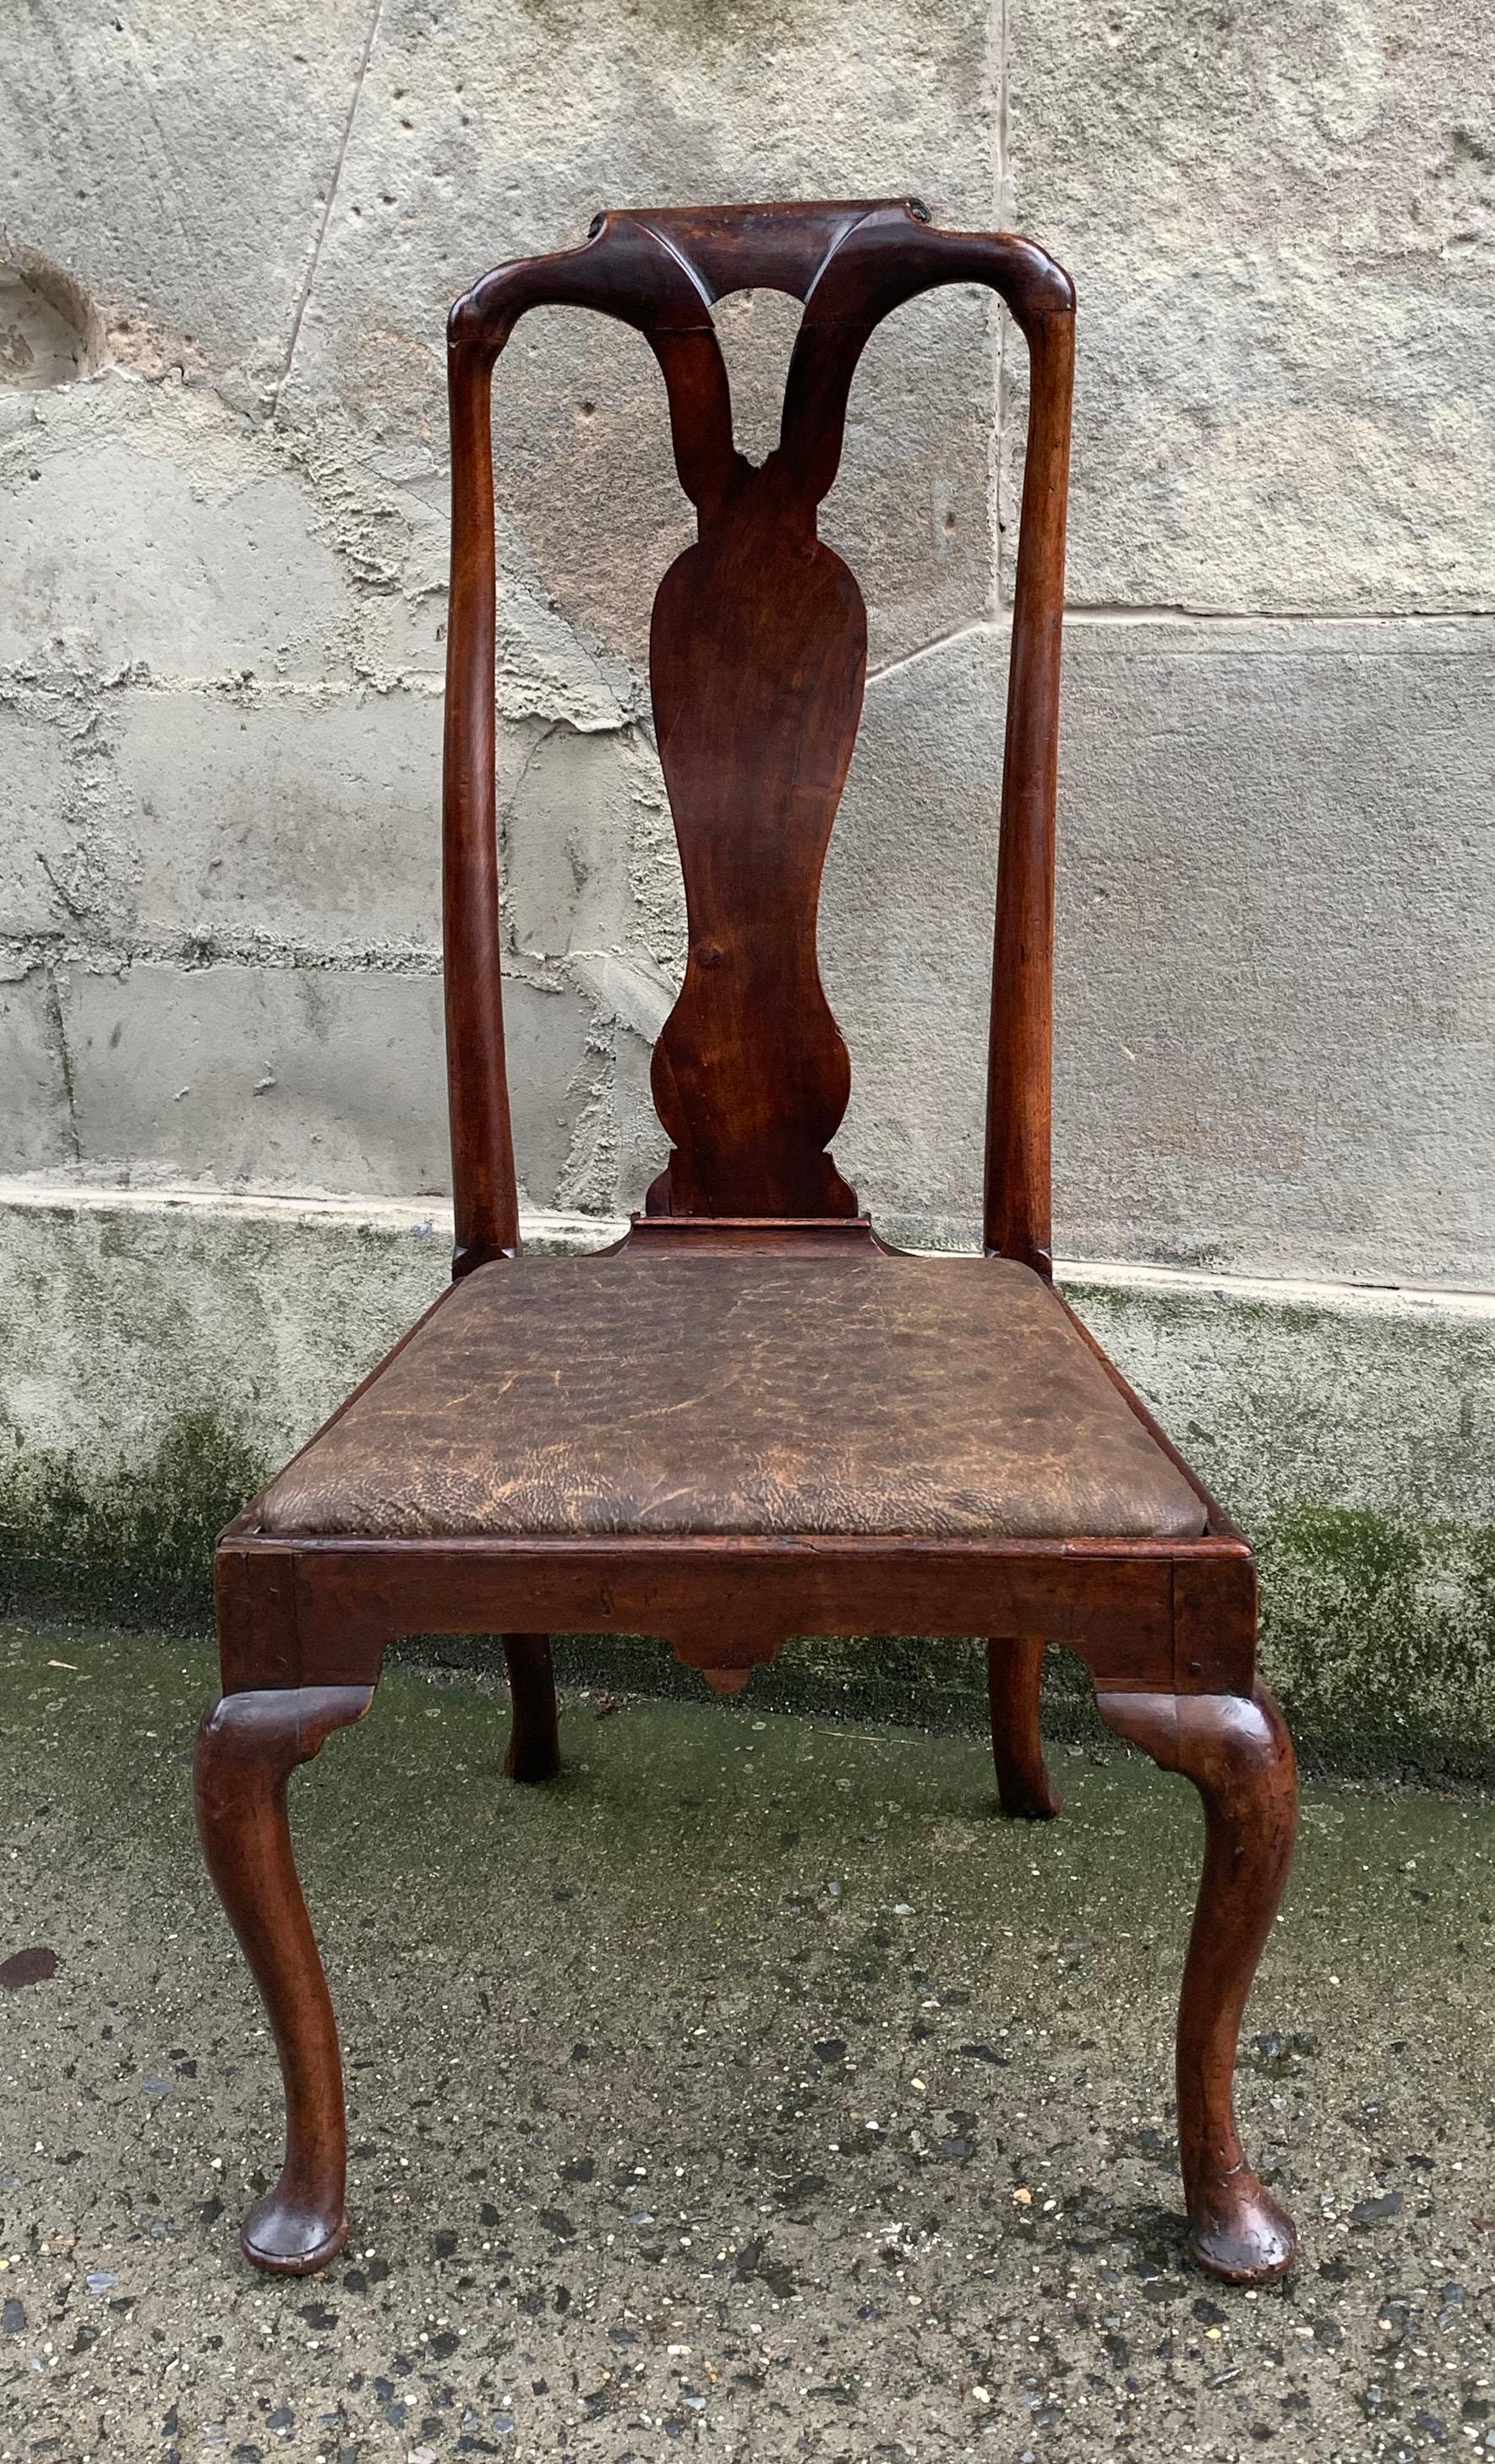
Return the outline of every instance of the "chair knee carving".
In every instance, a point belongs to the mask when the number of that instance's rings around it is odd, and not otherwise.
[[[450,1290],[220,1541],[216,1570],[223,1693],[201,1728],[196,1791],[206,1857],[271,2013],[287,2092],[286,2167],[243,2225],[244,2249],[265,2270],[309,2273],[343,2243],[345,2129],[337,2029],[290,1847],[289,1775],[370,1706],[386,1644],[408,1631],[501,1634],[514,1696],[510,1776],[543,1783],[560,1764],[550,1634],[600,1630],[658,1633],[719,1692],[734,1691],[794,1633],[960,1633],[986,1641],[998,1796],[1010,1815],[1054,1815],[1037,1716],[1045,1644],[1065,1645],[1087,1664],[1104,1720],[1201,1793],[1208,1844],[1178,2021],[1178,2124],[1192,2252],[1218,2277],[1257,2283],[1291,2263],[1293,2230],[1244,2162],[1231,2108],[1237,2030],[1292,1852],[1292,1748],[1256,1672],[1256,1585],[1249,1548],[1052,1287],[1049,1253],[1050,1038],[1057,735],[1074,311],[1068,276],[1025,238],[939,231],[914,200],[603,214],[583,247],[498,267],[455,304],[449,326],[453,532],[444,760],[444,947],[456,1244]],[[494,369],[520,316],[541,303],[589,307],[638,329],[664,372],[676,467],[698,534],[661,582],[652,611],[649,687],[686,888],[690,944],[682,990],[655,1045],[651,1084],[670,1152],[623,1243],[601,1258],[522,1257],[504,1053],[495,789],[495,579],[490,397]],[[829,1152],[847,1101],[850,1067],[816,965],[820,873],[861,715],[867,614],[851,571],[817,536],[858,360],[882,319],[911,298],[950,282],[994,289],[1025,337],[1032,375],[1008,683],[987,1093],[983,1258],[901,1256],[879,1239]],[[712,306],[729,292],[771,285],[803,302],[776,449],[756,468],[737,450]]]

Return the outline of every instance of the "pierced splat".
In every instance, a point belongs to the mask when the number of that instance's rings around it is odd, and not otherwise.
[[[494,545],[489,400],[491,369],[520,314],[538,303],[588,305],[642,332],[665,374],[677,475],[697,511],[698,538],[663,577],[652,612],[650,674],[658,744],[681,854],[689,925],[686,980],[653,1053],[652,1092],[672,1151],[648,1199],[653,1218],[854,1219],[858,1201],[827,1151],[849,1099],[849,1059],[819,978],[816,933],[822,870],[860,718],[866,671],[866,609],[854,576],[817,535],[817,511],[839,469],[847,396],[862,349],[885,315],[925,290],[955,281],[985,283],[1003,296],[1028,338],[1034,373],[1013,649],[988,1127],[987,1246],[1047,1266],[1047,971],[1051,935],[1050,830],[1073,305],[1068,281],[1042,252],[1019,237],[939,231],[914,201],[603,214],[583,248],[497,268],[455,307],[451,323],[455,541],[448,708],[446,842],[449,1041],[460,1271],[517,1245],[498,983],[500,957],[493,837]],[[735,447],[728,379],[710,311],[730,291],[776,287],[805,303],[786,380],[780,445],[757,469]]]

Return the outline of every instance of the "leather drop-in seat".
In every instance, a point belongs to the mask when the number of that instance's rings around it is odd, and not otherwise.
[[[1041,1277],[1011,1261],[864,1256],[655,1253],[493,1262],[463,1279],[332,1425],[275,1480],[261,1503],[265,1532],[369,1536],[672,1533],[1193,1537],[1205,1528],[1199,1499],[1132,1412]]]

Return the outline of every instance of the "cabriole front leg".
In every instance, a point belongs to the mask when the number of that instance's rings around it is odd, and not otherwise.
[[[287,1810],[287,1784],[293,1769],[316,1755],[330,1733],[363,1717],[372,1700],[372,1685],[247,1691],[226,1695],[206,1713],[198,1737],[195,1769],[196,1817],[209,1873],[257,1982],[275,2034],[285,2089],[287,2119],[286,2158],[277,2183],[247,2214],[241,2235],[246,2255],[264,2271],[298,2275],[322,2267],[341,2248],[349,2230],[345,2210],[346,2138],[341,2057],[331,2001],[294,1861]]]
[[[1286,2271],[1296,2255],[1295,2228],[1245,2162],[1233,2115],[1233,2083],[1239,2031],[1250,1987],[1281,1897],[1292,1855],[1297,1807],[1295,1762],[1288,1734],[1271,1696],[1260,1687],[1253,1696],[1114,1693],[1098,1696],[1100,1714],[1114,1730],[1145,1749],[1161,1768],[1181,1771],[1200,1790],[1206,1819],[1205,1861],[1184,1974],[1177,2033],[1177,2092],[1180,2156],[1190,2225],[1189,2249],[1203,2270],[1231,2283],[1257,2284]]]

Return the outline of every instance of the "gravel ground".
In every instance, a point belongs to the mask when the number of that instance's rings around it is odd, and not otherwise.
[[[1286,2285],[1255,2297],[1206,2284],[1182,2262],[1169,2071],[1174,1999],[1199,1844],[1194,1793],[1135,1758],[1062,1749],[1063,1821],[1037,1830],[998,1820],[986,1756],[974,1740],[763,1716],[750,1691],[732,1705],[568,1699],[565,1777],[550,1791],[516,1791],[500,1778],[508,1713],[492,1689],[392,1667],[371,1719],[293,1784],[300,1854],[348,2049],[355,2244],[316,2282],[268,2282],[240,2260],[233,2221],[277,2160],[278,2081],[258,2005],[201,1870],[189,1815],[189,1744],[213,1669],[197,1646],[67,1631],[0,1634],[1,1959],[45,1948],[55,1969],[0,1993],[0,2457],[435,2464],[462,2454],[645,2464],[692,2450],[747,2459],[1243,2457],[1268,2447],[1312,2460],[1495,2452],[1491,1999],[1495,1812],[1476,1800],[1310,1788],[1298,1864],[1249,2013],[1241,2095],[1250,2144],[1299,2216],[1305,2255]]]

